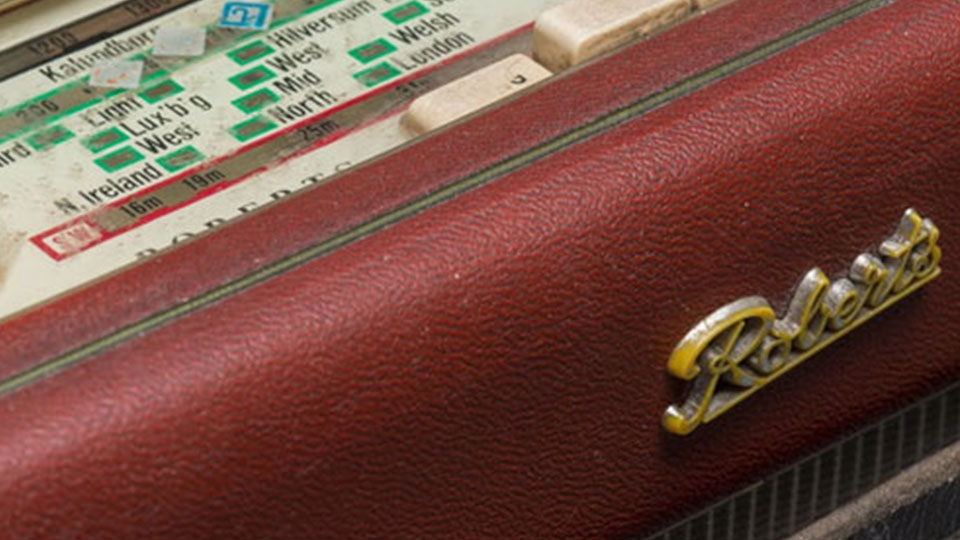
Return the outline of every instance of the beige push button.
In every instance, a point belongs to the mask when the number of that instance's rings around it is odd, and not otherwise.
[[[418,134],[430,131],[461,118],[484,107],[492,104],[549,77],[552,73],[523,54],[517,54],[481,69],[422,96],[413,102],[403,119],[403,124],[412,132]]]
[[[581,63],[687,16],[692,9],[692,0],[571,0],[541,14],[536,22],[534,34],[534,57],[545,66],[555,72]]]

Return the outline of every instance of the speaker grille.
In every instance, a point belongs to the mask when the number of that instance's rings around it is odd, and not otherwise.
[[[960,430],[960,382],[856,433],[805,459],[782,470],[661,532],[647,538],[647,540],[777,540],[793,534],[842,505],[861,495],[920,460],[957,441]]]

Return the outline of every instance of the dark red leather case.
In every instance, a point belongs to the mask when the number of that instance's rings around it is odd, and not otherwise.
[[[902,0],[891,2],[741,0],[593,63],[502,107],[445,131],[304,194],[2,325],[0,372],[7,393],[0,398],[0,538],[300,539],[321,538],[588,538],[645,534],[740,488],[864,423],[943,386],[960,376],[960,291],[953,258],[960,252],[960,0]],[[682,397],[683,385],[667,376],[666,363],[674,346],[693,325],[717,308],[742,296],[763,295],[782,311],[797,280],[813,265],[839,277],[855,257],[887,237],[908,206],[935,221],[942,233],[943,275],[710,424],[681,439],[659,426],[664,409]]]

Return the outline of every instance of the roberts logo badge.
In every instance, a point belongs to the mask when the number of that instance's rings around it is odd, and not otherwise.
[[[761,297],[746,297],[720,308],[694,327],[675,348],[668,363],[668,370],[673,376],[692,381],[687,399],[683,404],[670,406],[664,414],[663,425],[670,432],[683,435],[690,433],[703,422],[709,422],[850,331],[938,276],[941,251],[937,244],[939,232],[934,224],[910,208],[904,215],[895,233],[878,247],[878,255],[863,253],[854,261],[847,276],[832,283],[819,268],[811,269],[802,279],[783,317],[779,320],[767,301]]]

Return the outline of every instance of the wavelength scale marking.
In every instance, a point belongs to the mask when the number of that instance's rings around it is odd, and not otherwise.
[[[0,83],[6,106],[0,113],[0,193],[4,178],[31,178],[30,186],[7,203],[9,226],[27,238],[0,292],[0,317],[4,317],[149,256],[319,182],[408,141],[411,135],[402,129],[397,115],[414,96],[477,69],[465,58],[484,48],[502,57],[516,52],[537,15],[562,0],[426,0],[412,3],[381,0],[335,0],[312,5],[311,0],[279,0],[273,4],[273,22],[267,31],[243,31],[215,26],[222,2],[206,0],[152,21]],[[138,35],[137,47],[109,57],[144,61],[143,82],[133,90],[90,88],[85,58]],[[161,25],[194,24],[202,16],[209,20],[206,52],[198,58],[155,58],[147,41]],[[40,275],[50,285],[45,291],[15,284],[34,282]],[[77,65],[76,73],[64,77],[47,75],[68,65]]]

